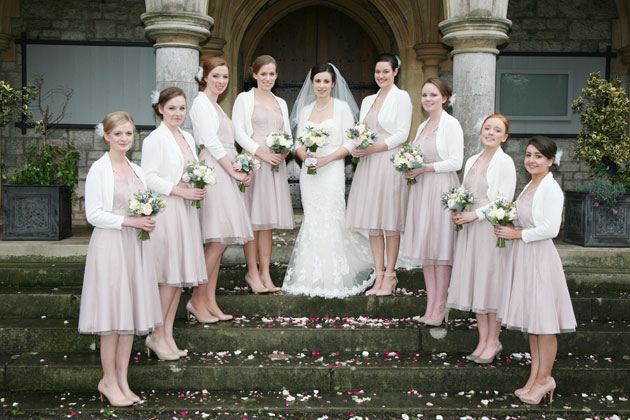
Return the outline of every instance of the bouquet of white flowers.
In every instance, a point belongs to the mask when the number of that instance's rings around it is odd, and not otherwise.
[[[374,144],[376,140],[376,136],[374,132],[368,127],[364,123],[357,122],[353,127],[346,130],[347,135],[348,139],[351,139],[355,147],[362,149]],[[352,160],[353,163],[358,163],[361,158],[353,157]]]
[[[462,187],[453,187],[448,191],[443,193],[442,196],[441,201],[444,208],[453,211],[460,213],[464,211],[466,207],[474,202],[474,198],[473,194],[469,192],[466,188]],[[455,230],[458,231],[462,229],[462,225],[455,224]]]
[[[306,126],[304,133],[296,139],[304,146],[305,150],[306,149],[313,153],[316,152],[319,147],[323,147],[328,143],[328,139],[329,133],[321,129],[316,129],[311,126]]]
[[[249,173],[256,170],[260,169],[260,164],[259,160],[255,158],[251,155],[246,153],[241,153],[234,158],[232,162],[232,166],[234,170],[238,172]],[[241,192],[245,192],[245,186],[241,181],[239,184],[239,189]]]
[[[148,191],[134,193],[133,198],[129,201],[128,213],[129,213],[135,216],[152,216],[156,215],[166,207],[165,201],[161,198],[159,193],[147,190]],[[151,239],[149,233],[141,229],[137,237],[141,240]]]
[[[205,161],[201,161],[201,162],[188,165],[182,177],[182,181],[186,183],[192,183],[197,188],[203,188],[207,185],[215,185],[216,181],[215,172],[213,168],[205,165]],[[191,205],[201,209],[201,200],[192,200]]]
[[[275,153],[281,154],[288,153],[291,149],[293,144],[291,134],[284,132],[273,132],[266,138],[266,145]],[[272,165],[271,169],[273,173],[274,172],[279,172],[279,165]]]
[[[424,164],[423,156],[421,152],[420,148],[414,148],[409,144],[404,146],[396,153],[391,156],[390,161],[393,163],[396,170],[405,173],[414,169],[421,168]],[[417,183],[416,178],[410,178],[406,181],[409,186]]]
[[[492,204],[484,213],[487,220],[494,226],[505,226],[516,218],[517,216],[516,206],[514,202],[503,199],[500,199]],[[505,247],[505,238],[498,238],[497,247]]]

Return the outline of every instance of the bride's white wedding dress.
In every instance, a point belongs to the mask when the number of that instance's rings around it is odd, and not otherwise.
[[[303,163],[300,175],[300,186],[304,217],[285,276],[282,290],[289,293],[330,298],[341,298],[361,293],[374,282],[372,257],[368,239],[358,233],[345,229],[345,190],[344,159],[338,159],[319,169],[315,175],[307,175],[307,167]],[[353,125],[353,118],[350,109],[344,101],[335,100],[334,118],[318,123],[306,121],[314,106],[306,106],[302,113],[298,127],[298,133],[302,133],[307,124],[317,129],[323,129],[329,133],[329,143],[315,152],[314,156],[326,156],[344,145],[345,129]]]

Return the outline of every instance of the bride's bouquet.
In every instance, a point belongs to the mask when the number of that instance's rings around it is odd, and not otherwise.
[[[251,155],[246,153],[241,153],[234,158],[232,162],[232,166],[234,170],[238,172],[249,173],[256,170],[260,169],[260,162],[255,158]],[[245,186],[241,181],[239,184],[239,189],[241,192],[245,192]]]
[[[147,189],[146,191],[134,193],[132,198],[129,203],[128,213],[135,216],[152,216],[156,215],[166,207],[166,202],[161,198],[159,193],[148,190]],[[141,240],[145,240],[150,239],[150,233],[144,230],[140,230],[138,237]]]
[[[304,148],[313,153],[315,153],[319,147],[325,146],[328,142],[329,133],[321,129],[316,129],[311,126],[306,126],[304,133],[296,139],[304,146]],[[307,158],[304,163],[307,167],[307,173],[312,175],[317,173],[317,170],[313,168],[317,163],[317,158]]]
[[[364,149],[371,145],[375,144],[376,137],[375,133],[371,129],[361,122],[357,122],[353,127],[346,130],[347,135],[348,139],[352,140],[354,146],[361,149]],[[353,157],[352,160],[353,163],[358,163],[361,158]]]
[[[321,129],[316,129],[311,126],[306,126],[304,133],[296,139],[304,146],[305,150],[306,149],[313,153],[315,153],[319,147],[323,147],[328,143],[328,139],[329,133]]]
[[[186,183],[192,183],[195,188],[203,188],[207,185],[216,185],[216,180],[214,168],[205,165],[205,161],[201,161],[201,162],[188,165],[182,177],[182,181]],[[192,200],[191,205],[197,208],[201,208],[201,200]]]
[[[293,144],[291,134],[284,132],[273,132],[266,138],[266,145],[275,153],[281,154],[288,153],[291,149]],[[273,172],[279,172],[279,165],[272,165],[271,170]]]
[[[460,213],[464,211],[466,207],[474,202],[474,197],[472,193],[463,187],[453,187],[448,191],[443,193],[442,196],[441,201],[444,208],[453,211]],[[462,229],[462,225],[455,224],[455,230],[458,231]]]
[[[500,199],[492,204],[484,213],[487,220],[494,226],[505,226],[516,218],[517,216],[516,206],[514,202],[503,199]],[[505,238],[498,238],[497,247],[505,247]]]
[[[405,173],[414,169],[421,168],[424,164],[423,156],[421,152],[420,148],[413,148],[410,144],[406,144],[396,153],[391,156],[390,161],[393,163],[396,170]],[[415,178],[410,178],[406,180],[408,185],[413,185],[417,182]]]

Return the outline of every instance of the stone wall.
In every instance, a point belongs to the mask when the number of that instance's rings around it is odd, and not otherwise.
[[[18,39],[24,31],[29,39],[58,40],[119,41],[147,42],[140,16],[145,10],[144,0],[109,0],[105,1],[65,0],[20,0],[20,16],[12,19],[11,28],[13,38]],[[102,138],[96,138],[93,130],[65,129],[58,129],[51,136],[52,141],[70,140],[74,142],[80,152],[79,171],[80,181],[76,191],[80,199],[73,205],[73,225],[86,225],[83,203],[84,180],[91,164],[100,157],[108,148]],[[25,136],[16,127],[5,127],[2,133],[3,144],[2,156],[8,172],[23,162],[23,155],[26,148],[31,145],[37,144],[40,138],[34,130],[29,130]],[[0,63],[0,78],[7,81],[13,86],[20,86],[22,82],[21,69],[21,49],[17,46],[15,61],[5,61]],[[141,132],[133,148],[131,158],[138,163],[140,158],[141,139],[149,132]]]

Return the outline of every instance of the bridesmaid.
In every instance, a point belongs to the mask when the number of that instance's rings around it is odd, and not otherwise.
[[[463,184],[475,197],[475,203],[467,211],[452,214],[453,222],[464,227],[457,233],[450,286],[448,292],[447,307],[462,310],[475,312],[479,337],[478,346],[466,358],[479,364],[490,363],[503,350],[499,340],[500,324],[496,322],[496,313],[498,302],[498,289],[502,281],[500,261],[506,251],[495,246],[496,240],[492,225],[486,221],[484,211],[494,202],[501,198],[509,201],[513,199],[516,182],[516,169],[510,156],[503,152],[501,146],[508,138],[509,122],[502,114],[492,114],[483,121],[480,136],[484,151],[470,157],[466,163]]]
[[[516,201],[517,215],[515,226],[495,227],[495,233],[500,238],[513,240],[506,250],[502,265],[504,269],[497,318],[505,327],[529,333],[531,360],[530,377],[523,387],[514,391],[520,400],[529,404],[539,404],[543,397],[549,393],[552,402],[556,383],[551,374],[557,351],[557,333],[575,332],[576,322],[561,260],[552,240],[558,233],[561,225],[564,197],[563,192],[550,171],[556,158],[557,146],[551,139],[538,135],[529,140],[526,150],[524,164],[532,178]]]
[[[288,109],[285,101],[271,92],[277,78],[277,65],[275,59],[268,55],[261,55],[254,60],[250,69],[250,74],[257,82],[257,87],[239,94],[235,101],[232,114],[236,139],[239,144],[246,145],[255,142],[255,155],[262,160],[261,167],[252,177],[251,185],[246,191],[246,199],[255,239],[245,244],[244,250],[248,267],[248,278],[253,279],[259,278],[264,288],[271,292],[282,290],[273,284],[269,270],[272,248],[272,229],[293,229],[294,225],[285,159],[287,155],[274,153],[266,144],[267,136],[273,132],[282,132],[291,133]],[[279,167],[278,172],[271,172],[272,164]]]
[[[127,210],[135,192],[146,190],[145,178],[141,168],[127,160],[126,153],[132,148],[134,137],[134,121],[127,112],[120,111],[108,114],[96,130],[110,146],[110,150],[92,165],[87,176],[85,186],[85,208],[88,222],[94,226],[87,253],[78,329],[81,334],[100,334],[100,351],[103,376],[98,385],[102,400],[104,394],[111,406],[128,406],[140,401],[139,397],[129,389],[127,374],[134,334],[144,335],[163,324],[152,251],[150,241],[139,241],[138,236],[139,229],[152,232],[156,223],[149,217],[127,216]]]
[[[234,130],[232,122],[217,103],[219,95],[226,90],[229,80],[229,70],[227,62],[223,58],[212,57],[204,61],[202,68],[196,79],[203,91],[199,92],[192,105],[190,114],[196,142],[201,146],[200,157],[207,165],[214,167],[217,184],[210,189],[202,203],[201,214],[202,241],[206,244],[205,253],[206,268],[209,282],[193,292],[196,308],[207,312],[223,321],[231,320],[233,315],[225,315],[216,302],[216,287],[222,254],[228,244],[244,244],[254,239],[244,194],[238,188],[238,181],[249,187],[251,175],[235,171],[232,167],[232,159],[237,155],[234,143]],[[245,276],[254,291],[265,290],[259,279]],[[257,144],[250,139],[247,143],[240,144],[250,153],[256,153]]]
[[[145,342],[148,354],[152,351],[162,360],[175,360],[186,355],[186,351],[178,348],[173,337],[173,324],[183,287],[195,287],[207,282],[203,257],[198,212],[188,201],[202,199],[205,195],[205,189],[197,189],[181,180],[186,165],[197,161],[194,141],[191,135],[179,128],[186,116],[186,98],[184,92],[175,86],[161,91],[157,100],[153,107],[162,122],[143,142],[141,165],[146,174],[148,188],[161,194],[166,202],[166,209],[157,216],[157,226],[151,237],[155,258],[164,324],[164,328],[158,328]],[[187,311],[194,314],[195,310],[189,300],[186,306]],[[213,321],[206,312],[207,322]],[[204,321],[203,317],[197,316],[200,322]]]
[[[417,184],[411,186],[407,210],[402,256],[422,265],[427,295],[427,305],[426,312],[419,320],[427,325],[440,326],[447,313],[445,308],[447,291],[453,262],[453,245],[456,237],[450,214],[441,207],[441,194],[451,188],[459,186],[459,182],[456,172],[461,168],[463,160],[463,131],[458,121],[443,109],[448,105],[452,90],[448,82],[440,78],[429,78],[422,86],[422,106],[430,117],[419,126],[413,145],[421,147],[426,165],[406,173],[405,178],[418,178]]]
[[[360,230],[369,230],[370,242],[376,273],[376,279],[373,288],[365,294],[383,296],[392,294],[397,284],[395,269],[400,243],[400,234],[404,229],[407,206],[408,188],[405,181],[393,167],[390,161],[390,156],[398,151],[409,135],[412,116],[412,104],[408,93],[395,85],[394,80],[399,71],[399,63],[397,57],[391,54],[383,53],[377,59],[374,74],[375,80],[381,89],[377,94],[366,97],[361,104],[360,121],[373,130],[376,135],[376,143],[364,149],[355,147],[351,153],[360,159],[355,172],[349,196],[346,217],[346,225],[349,229]],[[387,269],[385,269],[385,251],[387,256]]]

